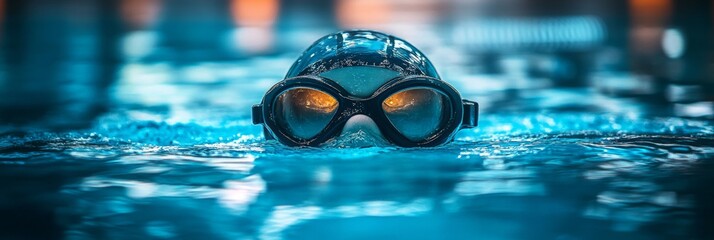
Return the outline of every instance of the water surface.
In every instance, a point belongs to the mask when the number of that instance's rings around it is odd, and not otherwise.
[[[44,122],[24,126],[10,125],[0,127],[0,207],[5,213],[3,234],[9,237],[88,239],[381,239],[697,239],[711,238],[714,156],[714,125],[710,120],[672,117],[666,105],[651,105],[635,99],[612,98],[582,88],[483,91],[457,76],[451,80],[466,98],[480,100],[483,107],[479,129],[460,131],[455,142],[438,148],[406,149],[387,147],[356,148],[289,148],[263,139],[261,128],[250,123],[249,109],[282,74],[290,60],[278,57],[227,63],[211,63],[182,66],[170,64],[126,64],[120,68],[120,80],[110,88],[110,109],[80,130],[56,130]],[[250,71],[259,65],[264,71]]]

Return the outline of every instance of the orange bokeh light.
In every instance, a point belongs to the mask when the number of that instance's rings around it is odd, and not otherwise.
[[[388,1],[380,0],[339,0],[336,4],[336,11],[339,25],[344,28],[378,28],[382,26],[390,20],[391,7]]]
[[[235,24],[239,26],[260,27],[265,27],[272,26],[277,20],[279,9],[279,0],[231,0],[231,11]]]
[[[664,30],[671,14],[672,4],[671,0],[630,0],[629,5],[632,25],[630,32],[630,42],[631,50],[636,53],[642,55],[649,55],[656,54],[661,48],[660,44]]]
[[[672,4],[671,0],[630,0],[630,11],[634,25],[659,26],[665,24],[665,23],[669,17],[672,8]]]
[[[162,0],[123,0],[120,6],[120,10],[122,19],[133,29],[143,29],[147,28],[155,23],[158,17],[159,11],[161,7]]]

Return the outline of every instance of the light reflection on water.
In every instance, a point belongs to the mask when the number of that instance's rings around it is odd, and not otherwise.
[[[493,122],[487,118],[484,129],[463,134],[455,143],[434,149],[365,148],[361,149],[295,149],[264,142],[260,137],[226,139],[190,146],[151,141],[151,134],[139,135],[145,138],[102,137],[95,134],[74,133],[52,136],[41,134],[31,141],[37,146],[25,156],[11,146],[3,149],[2,162],[13,169],[11,162],[24,161],[28,166],[22,171],[37,171],[59,165],[70,178],[47,203],[56,205],[69,239],[138,237],[168,239],[178,237],[245,238],[278,239],[286,237],[311,239],[329,234],[346,234],[355,238],[391,236],[388,231],[413,231],[401,237],[427,238],[444,231],[452,231],[455,237],[516,238],[532,236],[544,238],[635,237],[652,238],[686,236],[691,233],[697,204],[688,179],[701,162],[711,160],[714,149],[712,136],[701,134],[710,131],[712,127],[682,120],[643,120],[616,134],[587,132],[578,134],[579,130],[556,127],[558,134],[511,135],[498,129],[507,124],[495,118]],[[197,132],[234,131],[239,134],[251,126],[239,125],[222,129],[196,125],[184,126]],[[137,132],[152,131],[155,135],[175,130],[158,123],[158,128],[140,129],[130,125],[117,131]],[[554,126],[573,126],[575,118],[556,118]],[[359,226],[385,225],[371,233],[363,231]],[[676,126],[657,133],[641,133],[656,127]],[[500,227],[491,229],[465,227],[475,223]],[[588,223],[588,228],[563,228]],[[602,231],[594,235],[592,228]],[[651,228],[662,225],[667,229]]]
[[[248,109],[280,75],[278,70],[254,73],[246,69],[267,63],[290,64],[278,59],[235,64],[207,64],[185,67],[163,64],[153,65],[129,64],[121,73],[123,79],[112,88],[114,109],[96,120],[90,129],[53,134],[37,130],[21,133],[6,129],[0,137],[0,177],[16,185],[8,192],[52,210],[62,235],[70,239],[202,238],[219,239],[318,239],[339,236],[349,239],[397,238],[418,239],[441,239],[448,232],[452,238],[471,239],[555,238],[576,239],[628,238],[643,239],[696,237],[698,225],[713,217],[700,211],[711,191],[702,190],[714,155],[714,127],[710,121],[670,117],[652,111],[652,107],[630,100],[608,98],[584,89],[521,90],[518,94],[464,90],[463,95],[485,101],[479,128],[460,132],[455,142],[441,147],[425,149],[402,149],[390,147],[350,148],[289,148],[263,140],[261,128],[250,124]],[[468,83],[454,79],[457,89]]]

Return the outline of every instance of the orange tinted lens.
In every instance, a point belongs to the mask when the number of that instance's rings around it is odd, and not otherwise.
[[[444,95],[437,91],[429,88],[411,88],[396,93],[390,96],[383,101],[382,106],[386,116],[399,132],[412,141],[420,141],[428,138],[436,132],[441,126],[442,119],[444,118],[444,113],[447,107],[445,104],[448,100]]]
[[[323,130],[334,116],[337,110],[339,103],[334,97],[324,92],[315,89],[307,88],[292,88],[280,94],[276,100],[274,109],[277,122],[285,129],[295,137],[301,139],[309,139],[315,137],[319,132]]]

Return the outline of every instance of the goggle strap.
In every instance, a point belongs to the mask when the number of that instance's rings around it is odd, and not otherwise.
[[[462,128],[473,128],[478,126],[478,120],[479,106],[477,102],[466,100],[462,100],[463,110],[463,115]]]
[[[252,120],[253,124],[260,124],[264,123],[264,121],[262,111],[262,104],[256,104],[252,106]]]
[[[264,121],[262,113],[262,104],[256,104],[252,106],[252,120],[253,124],[260,124],[264,123]],[[263,134],[266,140],[273,140],[274,138],[268,129],[264,126],[263,127]]]

